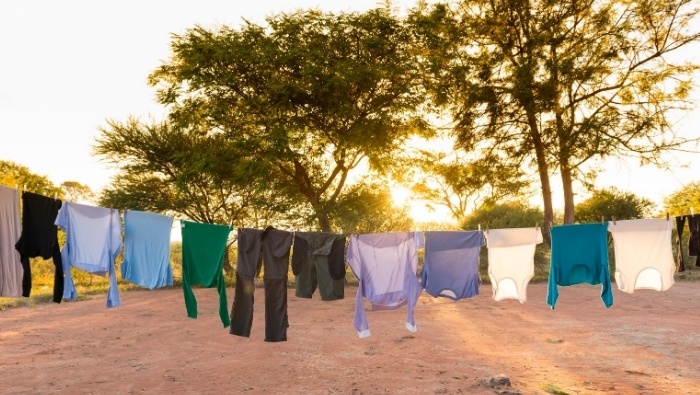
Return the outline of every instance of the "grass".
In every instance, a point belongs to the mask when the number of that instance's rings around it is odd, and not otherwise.
[[[569,395],[569,393],[552,384],[546,384],[541,388],[547,392],[551,394],[558,395]]]

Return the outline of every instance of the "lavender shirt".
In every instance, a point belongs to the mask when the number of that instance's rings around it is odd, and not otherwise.
[[[413,315],[414,308],[422,290],[416,276],[417,264],[417,257],[416,250],[422,246],[422,234],[417,232],[351,235],[346,255],[346,259],[354,274],[359,281],[359,287],[357,293],[354,320],[353,322],[360,338],[371,336],[363,304],[363,296],[371,302],[373,310],[382,310],[395,309],[404,305],[408,305],[406,328],[413,332],[417,330]]]

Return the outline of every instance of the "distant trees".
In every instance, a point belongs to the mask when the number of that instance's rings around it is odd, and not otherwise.
[[[518,199],[526,195],[530,182],[526,180],[518,167],[507,166],[502,162],[489,158],[468,158],[467,153],[461,150],[456,150],[450,153],[437,152],[426,150],[418,150],[416,155],[407,160],[407,169],[403,170],[401,176],[403,183],[407,183],[415,196],[435,204],[447,207],[455,220],[459,221],[471,211],[484,204],[494,204],[505,199]]]
[[[542,213],[541,209],[529,206],[523,203],[517,202],[507,202],[509,203],[486,204],[475,210],[465,217],[460,224],[461,229],[475,230],[480,226],[483,229],[493,229],[510,228],[542,226]]]
[[[683,186],[669,195],[664,200],[664,208],[672,215],[685,215],[690,214],[692,209],[695,214],[700,216],[700,181],[693,181]]]
[[[58,198],[63,198],[63,191],[55,185],[45,176],[34,173],[27,167],[11,161],[0,160],[0,184],[12,187],[16,185],[19,188],[32,192],[52,197],[55,194]]]
[[[74,202],[91,203],[96,196],[90,187],[81,183],[77,181],[65,181],[59,186],[63,192],[64,199]]]
[[[561,1],[503,0],[472,0],[450,4],[421,5],[410,18],[422,40],[424,51],[420,61],[430,78],[427,82],[434,103],[448,110],[455,121],[454,127],[458,142],[466,151],[480,151],[486,157],[497,155],[511,166],[530,165],[538,171],[543,202],[545,227],[554,219],[549,175],[555,170],[560,174],[564,193],[564,223],[574,222],[574,180],[587,176],[585,164],[592,160],[617,155],[634,155],[644,163],[662,163],[662,152],[678,148],[699,137],[685,138],[676,134],[670,118],[675,111],[689,109],[688,95],[691,90],[691,77],[699,65],[677,61],[672,56],[700,37],[690,26],[698,11],[691,0],[634,1],[610,0]]]
[[[645,218],[651,216],[656,204],[645,198],[640,197],[630,192],[621,191],[616,188],[612,187],[613,188],[594,190],[590,197],[576,205],[576,218],[577,222],[594,222],[601,221],[601,219],[610,220],[614,218],[618,220]]]

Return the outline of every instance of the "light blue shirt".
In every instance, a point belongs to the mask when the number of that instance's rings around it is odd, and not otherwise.
[[[109,275],[110,285],[107,297],[107,307],[118,307],[120,303],[115,270],[115,260],[122,248],[121,231],[121,225],[118,210],[91,206],[68,202],[64,202],[54,223],[66,232],[66,242],[61,252],[65,277],[65,281],[63,298],[69,300],[76,300],[77,292],[72,278],[71,266],[101,276]]]
[[[153,289],[173,285],[173,272],[170,263],[170,237],[173,218],[155,213],[136,211],[126,211],[124,215],[124,257],[121,267],[122,278],[146,288]]]

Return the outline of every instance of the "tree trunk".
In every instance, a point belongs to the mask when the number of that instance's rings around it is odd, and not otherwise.
[[[546,161],[545,149],[542,141],[537,122],[533,111],[527,111],[527,115],[530,132],[535,150],[538,172],[540,178],[544,209],[544,215],[542,228],[543,238],[548,245],[551,245],[550,227],[553,222],[553,210],[551,190],[548,168]]]
[[[330,221],[329,217],[327,213],[323,213],[317,212],[317,216],[318,222],[322,232],[331,232],[331,228]]]
[[[573,181],[572,172],[568,164],[568,160],[562,159],[560,165],[561,178],[563,186],[564,200],[564,224],[572,224],[575,220],[574,204]]]
[[[229,246],[227,246],[224,254],[223,263],[223,268],[225,273],[231,275],[233,274],[233,267],[230,262],[229,253]]]

